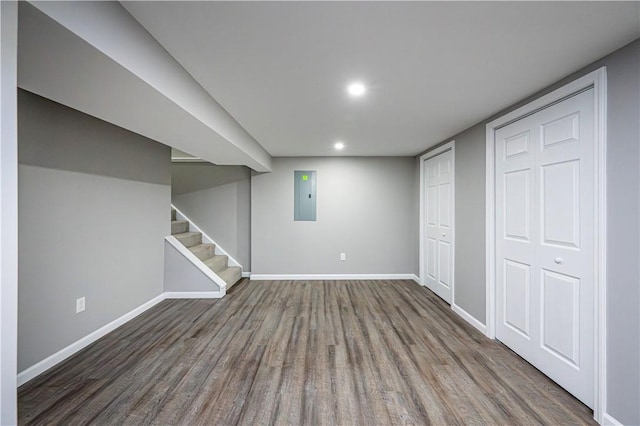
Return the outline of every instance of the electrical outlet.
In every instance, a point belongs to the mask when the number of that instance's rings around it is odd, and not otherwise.
[[[79,313],[85,310],[85,297],[81,297],[76,300],[76,313]]]
[[[340,253],[340,260],[342,261],[346,261],[346,253]]]

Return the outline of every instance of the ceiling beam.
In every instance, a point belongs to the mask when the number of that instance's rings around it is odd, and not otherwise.
[[[178,62],[117,2],[20,2],[18,84],[22,88],[214,163],[222,165],[245,165],[257,171],[271,171],[271,155],[208,93],[204,90]]]

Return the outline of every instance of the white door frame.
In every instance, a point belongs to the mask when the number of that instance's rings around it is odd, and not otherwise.
[[[452,188],[451,197],[451,207],[453,216],[452,229],[452,254],[451,297],[451,307],[455,306],[455,227],[455,139],[440,146],[424,154],[420,158],[420,187],[419,224],[419,284],[426,287],[426,273],[424,261],[424,256],[426,252],[425,226],[426,220],[426,211],[424,207],[426,199],[425,194],[426,187],[425,186],[425,164],[426,160],[433,158],[447,151],[451,151],[451,184]]]
[[[495,264],[496,260],[495,215],[495,131],[514,121],[525,117],[577,93],[592,87],[594,91],[594,155],[595,175],[594,196],[596,201],[595,212],[595,229],[594,298],[594,419],[602,425],[606,408],[606,227],[606,68],[602,67],[546,95],[491,122],[486,125],[486,300],[486,316],[487,336],[495,340],[496,316],[496,283]]]

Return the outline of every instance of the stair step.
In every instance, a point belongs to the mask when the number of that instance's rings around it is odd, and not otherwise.
[[[227,285],[226,289],[227,291],[236,283],[242,278],[242,268],[234,266],[230,266],[218,273],[219,276],[225,281]]]
[[[176,234],[173,236],[180,241],[185,247],[189,248],[197,245],[202,244],[202,234],[199,232],[184,232],[186,233]]]
[[[228,267],[228,256],[224,255],[215,255],[203,262],[211,269],[217,273],[223,270]]]
[[[171,209],[171,220],[174,221],[176,220],[176,215],[177,213],[175,209]]]
[[[173,220],[171,223],[171,234],[173,235],[185,233],[189,231],[189,222],[187,221],[181,221]]]
[[[211,244],[200,244],[189,248],[192,253],[201,260],[204,261],[211,258],[211,257],[215,256],[215,245]]]

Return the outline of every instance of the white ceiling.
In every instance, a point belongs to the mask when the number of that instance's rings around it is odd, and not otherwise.
[[[335,155],[332,144],[340,138],[347,146],[340,155],[414,155],[503,109],[635,39],[640,37],[640,2],[359,2],[123,2],[124,6],[210,94],[273,156],[312,156]],[[346,83],[359,78],[369,86],[369,93],[362,99],[351,99],[345,94]]]

